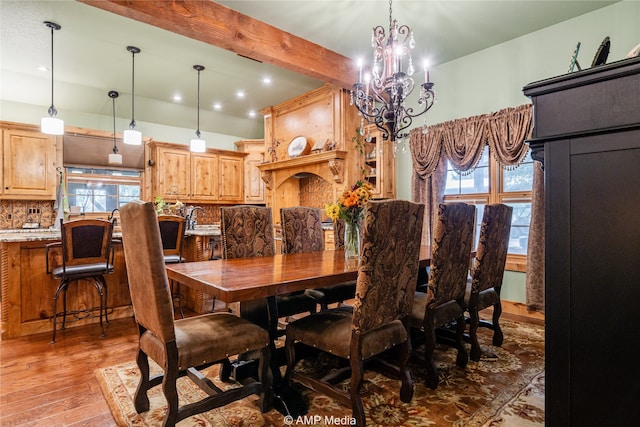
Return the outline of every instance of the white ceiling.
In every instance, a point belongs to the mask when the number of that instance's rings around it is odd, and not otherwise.
[[[262,135],[262,118],[248,119],[247,112],[279,103],[320,86],[323,82],[238,56],[231,52],[70,0],[30,1],[0,0],[0,99],[41,106],[44,114],[50,103],[50,73],[36,70],[38,65],[50,65],[50,31],[42,22],[48,20],[60,24],[63,29],[54,33],[55,55],[55,104],[62,118],[70,111],[111,117],[111,101],[106,92],[117,89],[121,95],[117,102],[116,113],[123,127],[129,121],[131,112],[131,55],[126,49],[127,44],[137,46],[143,51],[136,56],[135,117],[137,121],[196,129],[197,74],[192,65],[200,64],[206,67],[201,76],[201,130],[253,138]],[[521,0],[499,1],[468,0],[430,1],[396,0],[393,4],[393,18],[412,27],[416,41],[414,60],[420,63],[425,59],[435,66],[611,4],[617,1],[575,1]],[[382,0],[319,0],[241,1],[218,1],[226,6],[351,58],[370,59],[370,29],[376,25],[388,26],[389,2]],[[222,102],[223,112],[213,111],[213,102]],[[237,99],[235,93],[241,89],[247,93],[244,100]],[[266,86],[261,81],[264,76],[270,76],[273,84]],[[183,96],[179,104],[171,99],[176,93]]]

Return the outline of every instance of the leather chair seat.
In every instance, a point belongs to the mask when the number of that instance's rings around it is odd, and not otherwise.
[[[324,310],[291,323],[287,327],[287,339],[304,342],[305,344],[346,359],[350,359],[350,351],[352,328],[352,321],[353,311],[352,307],[341,307],[333,309]],[[367,332],[363,337],[361,355],[364,360],[381,353],[401,343],[407,339],[407,332],[401,321],[396,320],[379,328]]]
[[[114,269],[113,265],[100,262],[100,263],[66,266],[66,277],[71,280],[99,275],[112,273]],[[61,278],[65,273],[65,268],[61,267],[57,267],[52,270],[53,278]]]
[[[317,303],[324,306],[338,302],[341,302],[355,298],[356,282],[352,281],[321,288],[311,289],[306,290],[307,294],[315,299]]]
[[[455,320],[463,315],[464,311],[458,303],[454,301],[449,301],[435,308],[433,315],[434,315],[434,323],[438,325],[444,325]],[[427,294],[422,292],[415,292],[414,300],[409,322],[412,327],[422,329],[424,325],[423,326],[427,300]]]
[[[317,303],[315,299],[302,291],[289,294],[281,295],[276,297],[277,308],[279,317],[285,317],[307,312],[315,312]]]
[[[192,366],[198,366],[218,361],[234,355],[259,349],[269,344],[269,336],[266,330],[248,321],[227,313],[217,313],[176,320],[174,324],[178,355],[178,368],[182,370]],[[140,348],[150,357],[161,364],[165,362],[166,351],[165,344],[150,331],[146,331],[140,338]],[[220,346],[212,346],[211,342],[219,342]]]

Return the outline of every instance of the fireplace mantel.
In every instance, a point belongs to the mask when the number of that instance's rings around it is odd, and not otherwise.
[[[278,188],[281,183],[292,176],[303,173],[311,173],[320,176],[329,182],[342,183],[344,180],[344,162],[347,156],[347,151],[335,150],[300,156],[295,158],[267,163],[264,163],[258,166],[263,180],[269,190]]]

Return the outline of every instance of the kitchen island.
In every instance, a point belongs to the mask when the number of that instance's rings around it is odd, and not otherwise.
[[[60,241],[60,231],[49,229],[36,229],[32,230],[0,230],[0,238],[1,334],[0,339],[5,339],[52,331],[53,297],[58,281],[45,271],[47,262],[45,246],[50,243]],[[120,236],[119,231],[114,231],[114,273],[106,276],[108,295],[109,319],[129,317],[133,315],[130,298],[122,244],[116,241]],[[194,230],[187,230],[183,250],[183,255],[187,261],[196,261],[209,259],[212,254],[219,255],[220,239],[220,228],[212,225],[197,225]],[[98,296],[90,282],[82,281],[77,286],[71,285],[67,293],[68,309],[81,309],[98,306]],[[191,291],[183,295],[183,305],[197,312],[204,312],[211,304],[211,297]],[[99,335],[96,316],[67,323],[68,328],[90,323],[96,323],[96,339]],[[49,257],[59,257],[59,253],[51,251]]]

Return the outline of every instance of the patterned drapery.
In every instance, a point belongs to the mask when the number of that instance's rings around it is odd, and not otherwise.
[[[415,128],[410,133],[410,147],[414,171],[412,178],[412,200],[425,204],[425,227],[423,227],[423,241],[430,241],[436,207],[444,200],[444,191],[446,180],[446,160],[450,161],[452,165],[458,172],[463,173],[473,170],[480,158],[485,145],[488,144],[490,153],[503,167],[517,167],[525,157],[528,151],[528,145],[523,142],[532,135],[532,105],[527,104],[516,107],[506,108],[498,112],[449,121],[425,128]],[[532,218],[530,227],[527,269],[527,306],[531,309],[544,311],[544,207],[542,202],[544,189],[543,176],[536,163],[532,193]]]

